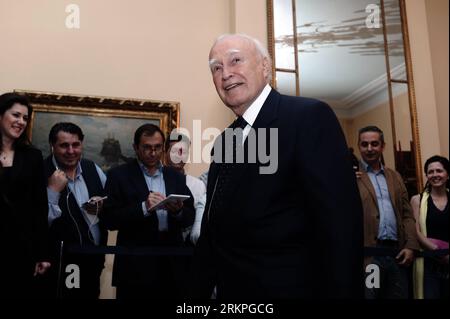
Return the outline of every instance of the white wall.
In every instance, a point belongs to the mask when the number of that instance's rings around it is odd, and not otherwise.
[[[417,107],[422,166],[426,159],[433,155],[441,153],[441,146],[439,132],[439,126],[433,72],[431,50],[429,42],[429,32],[427,22],[425,0],[407,0],[406,6],[412,61],[415,89]],[[448,126],[448,117],[447,119],[447,128]]]
[[[448,158],[449,154],[449,0],[428,0],[425,2],[427,18],[432,64],[435,94],[439,129],[439,133],[441,150],[440,154]]]

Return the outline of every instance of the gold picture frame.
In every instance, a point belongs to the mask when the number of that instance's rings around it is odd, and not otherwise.
[[[33,113],[26,131],[33,145],[41,150],[45,158],[51,153],[48,141],[48,135],[51,128],[56,122],[72,122],[80,126],[85,136],[83,143],[83,156],[92,160],[106,170],[135,157],[134,151],[132,147],[135,130],[144,123],[152,123],[158,125],[168,137],[171,131],[179,126],[180,106],[179,102],[121,98],[53,93],[22,90],[13,91],[27,97],[33,107]]]

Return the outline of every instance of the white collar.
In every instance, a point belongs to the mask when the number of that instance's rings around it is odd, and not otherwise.
[[[272,89],[269,84],[266,84],[266,85],[260,94],[244,113],[242,117],[244,118],[247,123],[252,127],[263,105],[266,100]]]

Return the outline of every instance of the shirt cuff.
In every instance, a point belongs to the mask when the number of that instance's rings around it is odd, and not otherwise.
[[[60,193],[53,190],[47,187],[47,191],[48,199],[49,203],[53,205],[58,205],[59,203]]]
[[[150,214],[147,210],[145,201],[142,202],[142,207],[143,213],[145,217],[149,216]]]

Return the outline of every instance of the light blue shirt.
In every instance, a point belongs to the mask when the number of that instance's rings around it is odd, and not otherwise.
[[[378,239],[383,240],[397,240],[397,223],[395,214],[393,206],[391,201],[389,192],[385,176],[384,167],[380,163],[381,167],[380,171],[376,172],[365,162],[362,160],[363,167],[370,179],[373,186],[375,190],[380,217],[379,227],[378,234]]]
[[[163,172],[163,167],[161,163],[159,163],[158,167],[155,173],[151,175],[146,168],[142,163],[143,162],[138,161],[140,167],[142,171],[149,191],[161,193],[162,195],[166,196],[166,192],[164,179]],[[167,231],[168,229],[167,210],[163,209],[157,209],[156,212],[158,220],[158,231]],[[145,216],[149,216],[149,212],[148,212],[144,201],[142,204],[142,208]]]
[[[89,227],[90,231],[92,234],[94,243],[99,246],[100,240],[100,230],[98,224],[98,216],[87,213],[82,207],[83,204],[89,200],[89,195],[87,187],[82,175],[82,169],[80,163],[78,163],[74,180],[68,178],[68,186],[69,190],[73,195],[82,213],[84,219]],[[60,193],[56,192],[49,188],[47,188],[48,202],[48,224],[51,225],[55,219],[61,217],[62,211],[59,205]],[[104,188],[106,181],[106,177],[100,167],[95,164],[97,173]],[[56,164],[54,157],[53,158],[53,164]]]

